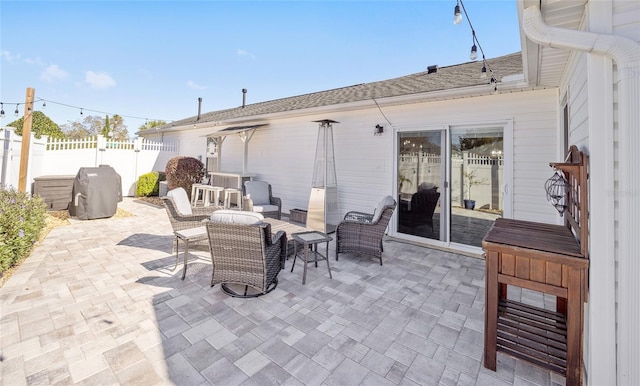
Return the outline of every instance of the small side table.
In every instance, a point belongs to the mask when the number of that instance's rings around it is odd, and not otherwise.
[[[184,266],[183,271],[182,280],[184,280],[186,275],[189,246],[189,242],[193,242],[200,241],[204,240],[208,238],[206,227],[202,226],[203,227],[192,228],[173,232],[177,239],[183,241],[185,245],[184,254]],[[179,251],[176,245],[176,267],[178,260],[178,255]]]
[[[237,209],[242,210],[242,191],[238,189],[232,188],[225,188],[224,191],[225,196],[224,197],[224,208],[226,209],[230,209],[231,207],[231,195],[235,194],[236,195]]]
[[[224,187],[214,186],[206,186],[203,195],[205,196],[203,206],[208,207],[213,203],[214,206],[219,206],[220,197],[220,193],[224,191]]]
[[[293,271],[298,254],[298,243],[303,244],[304,254],[298,257],[305,263],[304,266],[302,284],[304,285],[306,281],[307,268],[307,264],[314,261],[316,268],[319,261],[324,260],[327,262],[327,266],[330,278],[332,277],[328,256],[329,252],[329,243],[333,238],[327,235],[327,234],[315,231],[310,231],[306,232],[293,233],[292,237],[294,241],[294,259],[291,270],[292,273]],[[324,256],[318,251],[317,245],[323,242],[326,242],[326,251]]]

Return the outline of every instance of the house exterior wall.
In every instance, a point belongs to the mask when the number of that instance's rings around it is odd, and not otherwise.
[[[640,41],[640,16],[640,2],[633,0],[616,0],[612,2],[613,11],[612,28],[612,34],[625,36],[636,41]]]
[[[503,121],[509,119],[513,120],[513,185],[507,188],[513,193],[513,218],[554,223],[558,222],[557,211],[545,200],[544,183],[551,175],[552,171],[548,164],[558,160],[554,150],[557,143],[558,98],[556,89],[549,89],[508,94],[494,95],[466,100],[443,101],[414,105],[407,105],[394,108],[383,108],[386,116],[398,127],[450,125],[451,126]]]
[[[394,194],[394,129],[409,128],[441,127],[513,120],[513,137],[514,171],[513,192],[513,217],[526,220],[556,223],[560,220],[557,211],[545,200],[544,183],[552,172],[548,164],[562,158],[557,156],[558,98],[557,90],[549,89],[482,96],[476,98],[392,105],[378,102],[391,127],[374,102],[349,110],[315,112],[300,116],[267,120],[269,125],[256,130],[248,146],[248,171],[256,174],[256,179],[270,181],[274,194],[282,199],[284,213],[294,208],[307,208],[311,185],[318,127],[314,120],[331,119],[340,122],[333,125],[340,212],[341,216],[351,210],[371,212],[383,196]],[[190,129],[164,134],[164,140],[180,142],[180,155],[196,155],[196,149],[204,151],[206,139],[202,136],[217,129]],[[237,134],[230,134],[223,143],[221,155],[221,169],[225,171],[242,171],[243,144]],[[373,130],[377,123],[385,127],[383,135],[373,136]],[[193,154],[189,154],[186,149],[192,149]]]
[[[620,234],[619,218],[623,209],[619,203],[620,187],[620,180],[638,177],[621,175],[620,168],[619,150],[630,138],[621,138],[618,123],[618,76],[616,64],[609,57],[574,51],[564,71],[563,81],[559,88],[562,96],[567,93],[570,113],[569,126],[569,144],[575,144],[590,156],[590,210],[590,248],[589,302],[585,304],[584,348],[585,378],[588,384],[601,384],[628,383],[633,377],[629,370],[637,366],[638,342],[631,330],[637,331],[637,323],[625,319],[620,309],[622,302],[628,315],[636,315],[640,312],[637,301],[634,309],[628,309],[629,301],[620,301],[631,294],[621,293],[620,274]],[[607,2],[589,1],[587,8],[587,14],[581,29],[604,34],[623,35],[640,43],[640,2],[625,0],[616,0]],[[628,352],[635,352],[635,359],[629,357]]]

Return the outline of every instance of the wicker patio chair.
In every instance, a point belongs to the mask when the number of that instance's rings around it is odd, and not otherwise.
[[[243,210],[260,213],[265,217],[274,218],[280,220],[281,218],[281,199],[277,197],[273,197],[271,185],[264,181],[245,181],[243,191]]]
[[[169,191],[165,197],[161,197],[172,227],[174,232],[187,229],[204,226],[203,220],[207,220],[214,211],[221,209],[221,207],[215,206],[196,208],[192,207],[186,192],[183,188],[179,187]],[[178,249],[178,238],[174,236],[174,242],[172,246],[172,252]],[[200,245],[209,246],[205,239],[202,243],[198,243],[193,245]],[[176,256],[176,265],[177,267],[178,256]]]
[[[415,227],[423,225],[428,225],[433,231],[433,217],[440,195],[435,188],[423,189],[413,194],[409,205],[403,206],[402,204],[400,208],[399,218],[400,224],[410,227]]]
[[[286,257],[286,232],[278,231],[275,235],[271,234],[270,224],[262,221],[265,217],[255,212],[222,210],[215,213],[206,224],[213,267],[211,285],[221,284],[222,291],[232,297],[257,297],[268,293],[275,289],[278,283],[277,276],[281,269],[282,262]],[[233,290],[232,286],[244,287],[240,292]]]
[[[386,196],[379,204],[373,214],[369,214],[355,211],[348,212],[345,216],[343,221],[338,225],[336,232],[336,260],[338,260],[338,254],[343,253],[352,252],[364,254],[379,258],[382,266],[382,258],[383,246],[382,241],[385,231],[396,206],[396,201],[390,196]]]

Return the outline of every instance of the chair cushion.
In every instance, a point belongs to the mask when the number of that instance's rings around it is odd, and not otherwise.
[[[169,191],[166,196],[170,198],[174,201],[177,210],[180,214],[185,215],[193,215],[191,204],[187,195],[186,191],[182,187],[178,187]]]
[[[262,214],[253,212],[232,210],[218,210],[213,213],[210,218],[214,222],[230,224],[241,224],[250,225],[258,223],[263,221],[264,217]]]
[[[277,212],[279,209],[277,205],[257,205],[259,206],[254,205],[253,207],[253,211],[256,212],[260,213],[269,212]]]
[[[245,192],[248,198],[252,200],[254,206],[257,205],[270,205],[269,188],[269,184],[264,181],[245,181]]]
[[[395,205],[395,201],[391,196],[387,195],[380,201],[377,207],[374,212],[374,216],[371,222],[376,223],[380,218],[382,214],[385,207],[387,206],[391,206]]]
[[[438,188],[435,184],[428,182],[422,182],[418,187],[418,191],[432,189],[437,190]]]

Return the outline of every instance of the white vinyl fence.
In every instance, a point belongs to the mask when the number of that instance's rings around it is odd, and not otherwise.
[[[503,198],[501,187],[503,183],[503,156],[493,157],[475,154],[466,151],[461,154],[452,156],[451,165],[451,200],[453,206],[463,206],[463,199],[471,199],[476,200],[476,208],[483,207],[487,209],[502,210],[503,206]],[[426,182],[439,186],[442,167],[440,154],[415,153],[401,155],[399,162],[399,172],[404,178],[402,192],[411,193],[417,191],[419,184]]]
[[[151,142],[142,138],[137,138],[133,141],[112,141],[100,135],[80,140],[57,139],[43,136],[39,140],[32,135],[30,145],[26,190],[32,192],[32,186],[34,178],[53,175],[76,175],[80,167],[96,167],[100,165],[108,165],[114,168],[121,177],[124,196],[135,196],[135,189],[137,180],[140,175],[153,171],[163,171],[167,161],[178,155],[178,146],[174,143],[161,143]],[[18,187],[22,140],[12,129],[7,127],[0,129],[0,188]]]

